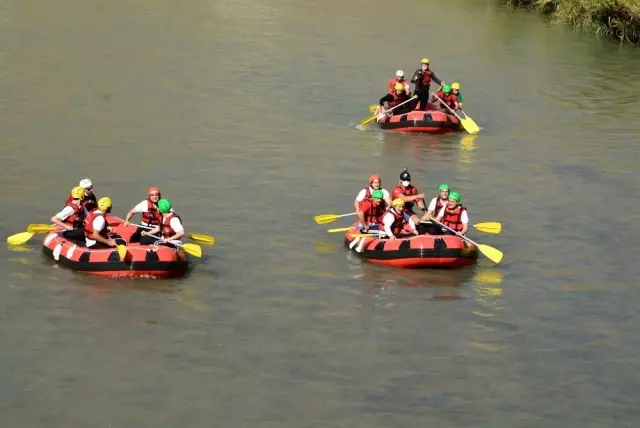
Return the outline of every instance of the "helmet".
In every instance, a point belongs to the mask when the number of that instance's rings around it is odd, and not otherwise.
[[[371,194],[372,199],[383,199],[384,197],[382,190],[378,189],[372,191]]]
[[[460,84],[457,82],[453,82],[451,85],[451,89],[454,90],[459,90],[460,88]]]
[[[374,174],[369,177],[369,184],[376,180],[381,181],[380,175]]]
[[[148,190],[148,195],[151,195],[151,193],[159,193],[157,194],[161,195],[161,192],[159,188],[157,187],[150,187]]]
[[[448,184],[442,183],[444,184],[440,184],[439,189],[439,191],[448,190],[446,191],[450,190],[450,188]]]
[[[405,181],[411,181],[411,178],[410,173],[409,173],[407,168],[404,168],[404,169],[400,175],[400,180]]]
[[[404,200],[400,198],[397,198],[392,201],[392,206],[403,206],[405,204]]]
[[[452,191],[449,195],[449,199],[453,199],[458,203],[460,203],[461,199],[460,195],[458,192]]]
[[[163,198],[158,201],[158,211],[161,213],[167,213],[171,211],[172,205],[170,201],[166,199]]]
[[[451,87],[448,85],[444,85],[442,89],[442,90],[446,95],[446,93],[450,93],[451,91]]]
[[[404,85],[401,83],[396,83],[394,87],[394,88],[396,91],[400,91],[404,90]]]
[[[71,191],[71,195],[73,199],[82,199],[84,195],[85,192],[83,187],[79,186],[75,186]]]
[[[421,59],[421,64],[430,64],[430,62],[428,58],[425,57]]]
[[[80,186],[85,189],[92,187],[92,182],[90,179],[86,178],[83,178],[79,183]]]
[[[396,75],[396,77],[404,77],[404,73],[403,70],[397,70]]]
[[[112,206],[112,200],[108,197],[103,197],[98,201],[97,205],[99,210],[104,212],[111,208]]]

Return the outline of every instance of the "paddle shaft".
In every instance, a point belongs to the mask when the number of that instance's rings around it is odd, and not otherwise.
[[[480,247],[480,245],[468,238],[462,235],[458,235],[456,231],[452,229],[438,221],[435,218],[431,220],[448,230],[454,233],[461,238],[473,244],[477,247]]]
[[[379,114],[384,114],[388,113],[405,104],[417,98],[417,95],[413,96],[407,100],[387,110],[383,113]],[[365,124],[378,117],[378,115],[373,115],[373,116],[362,122],[362,124]]]
[[[449,109],[461,122],[462,120],[462,118],[442,100],[434,93],[433,96]]]

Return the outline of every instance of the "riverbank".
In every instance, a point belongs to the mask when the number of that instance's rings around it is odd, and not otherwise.
[[[568,24],[580,29],[588,31],[595,34],[613,37],[621,41],[640,46],[640,0],[501,0],[510,4],[529,7],[550,15],[554,22]]]

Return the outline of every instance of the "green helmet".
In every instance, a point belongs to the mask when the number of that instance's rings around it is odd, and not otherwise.
[[[445,190],[449,191],[450,189],[449,185],[444,183],[442,184],[440,184],[439,188],[439,192]]]
[[[157,204],[158,206],[158,211],[161,213],[167,213],[171,211],[172,205],[170,201],[164,198],[159,200]]]
[[[383,199],[384,197],[382,190],[378,189],[371,191],[371,195],[372,199]]]
[[[442,89],[442,91],[446,94],[451,92],[451,89],[450,85],[444,85]]]
[[[448,199],[453,199],[458,203],[460,203],[461,199],[461,197],[459,193],[454,191],[450,192]]]

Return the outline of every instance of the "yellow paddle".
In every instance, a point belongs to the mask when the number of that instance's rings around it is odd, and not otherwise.
[[[124,261],[125,257],[127,253],[127,249],[126,245],[119,244],[121,245],[117,245],[117,251],[120,258],[120,261]]]
[[[414,96],[403,102],[385,111],[388,112],[392,111],[401,106],[411,101],[416,98],[417,98],[417,95],[414,95]],[[364,119],[360,122],[360,126],[362,126],[376,119],[377,115],[374,115],[370,117],[365,119]]]
[[[212,236],[203,234],[187,234],[186,237],[200,243],[210,246],[214,245],[216,239]],[[152,230],[154,227],[144,226],[144,225],[129,223],[133,226],[139,227],[143,229]],[[116,218],[124,222],[124,220],[117,217]],[[153,236],[152,234],[148,236]]]
[[[466,131],[470,134],[474,134],[479,132],[479,128],[475,122],[468,117],[464,119],[460,117],[457,113],[436,95],[432,95],[438,100],[458,118],[461,124]]]
[[[202,257],[202,250],[200,246],[196,244],[185,243],[181,244],[174,241],[168,241],[172,244],[181,247],[189,254],[195,257],[200,258]],[[161,240],[161,238],[157,236],[153,235],[146,235],[160,240]]]
[[[350,216],[356,214],[354,211],[353,213],[343,214],[323,214],[317,215],[313,218],[317,224],[326,224],[331,223],[342,217]]]
[[[459,236],[463,239],[473,244],[478,247],[479,251],[496,264],[500,263],[503,257],[503,253],[499,250],[493,247],[486,245],[482,244],[478,244],[470,239],[463,236]],[[448,230],[455,233],[454,230],[446,226],[440,222],[434,219],[431,220]]]
[[[59,228],[59,227],[55,225],[45,224],[31,224],[27,227],[27,231],[33,233],[45,233],[53,231]]]
[[[342,228],[328,229],[327,232],[332,233],[345,232],[353,228],[351,227],[346,227]]]
[[[472,129],[476,129],[477,131],[473,133],[475,133],[479,132],[479,127],[471,117],[467,115],[467,113],[463,110],[461,108],[461,110],[465,117],[464,120],[468,125],[469,128]]]
[[[483,232],[493,234],[499,234],[501,231],[502,227],[501,223],[497,222],[482,222],[484,223],[480,223],[473,225],[473,227]]]
[[[34,235],[34,233],[26,232],[22,232],[9,236],[7,239],[7,243],[11,245],[21,245],[25,243],[31,239]]]

